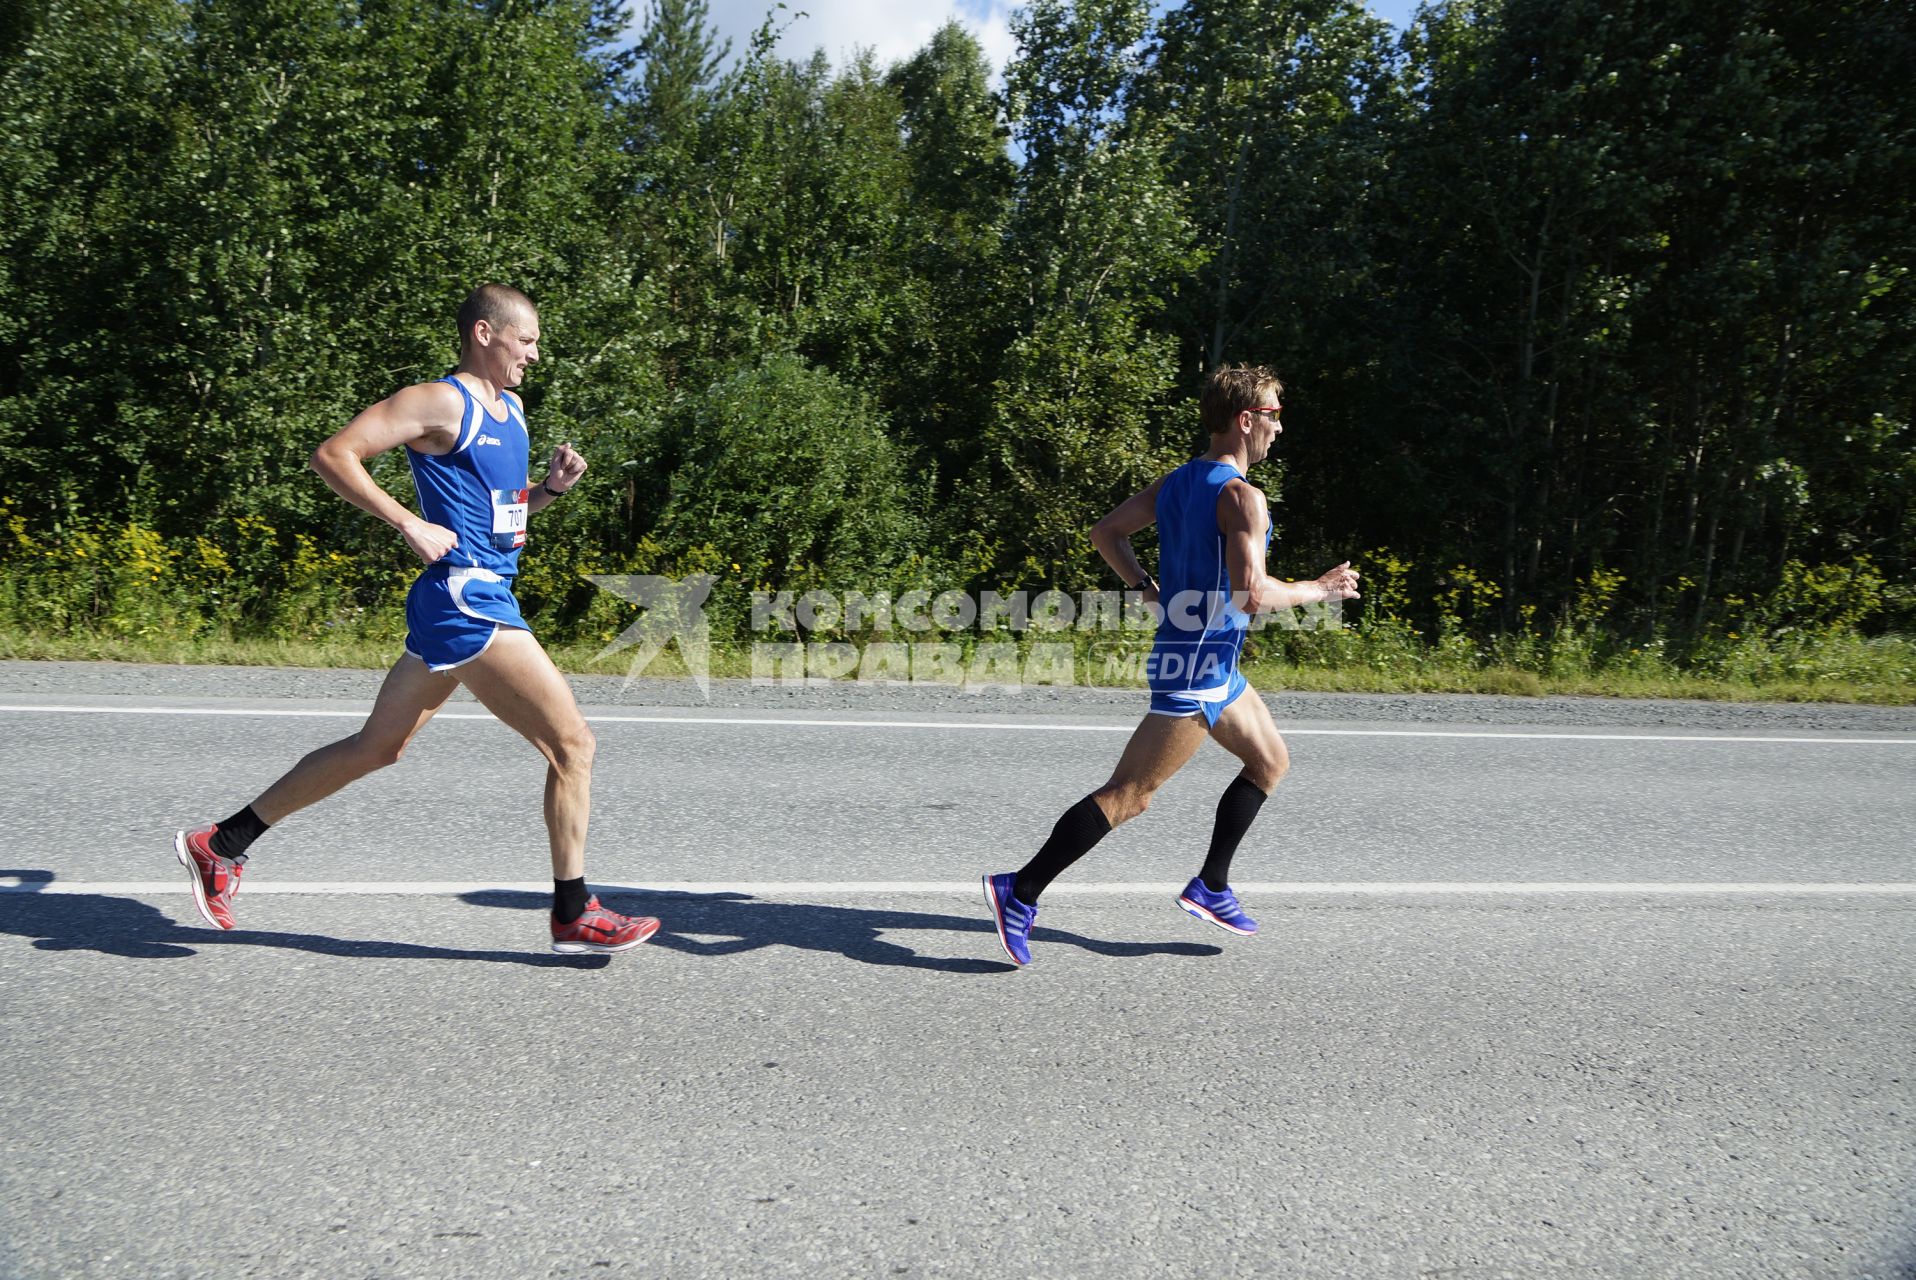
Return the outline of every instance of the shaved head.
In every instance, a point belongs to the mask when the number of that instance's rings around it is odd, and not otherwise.
[[[457,319],[462,351],[470,345],[474,326],[483,319],[494,332],[510,324],[524,325],[537,317],[536,307],[525,294],[510,286],[494,283],[485,283],[473,290],[459,308]]]

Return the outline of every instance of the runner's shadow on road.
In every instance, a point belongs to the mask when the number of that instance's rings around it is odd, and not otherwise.
[[[726,956],[779,945],[838,954],[863,963],[975,974],[1008,972],[1017,967],[1003,960],[925,955],[881,936],[888,930],[936,930],[975,935],[980,950],[999,951],[993,925],[981,914],[976,918],[889,909],[766,901],[741,893],[694,893],[601,887],[597,892],[606,905],[623,912],[659,916],[662,930],[647,944],[697,956]],[[1222,953],[1213,945],[1166,942],[1115,942],[1089,938],[1061,930],[1039,927],[1031,935],[1037,943],[1068,943],[1111,958],[1159,955],[1208,956]],[[462,900],[482,906],[544,911],[550,902],[545,895],[509,890],[484,890],[461,895]]]
[[[35,949],[50,951],[88,951],[135,959],[162,959],[194,956],[200,946],[251,946],[279,948],[347,958],[376,959],[472,960],[555,968],[600,968],[610,962],[607,956],[564,956],[547,953],[460,949],[384,941],[343,939],[321,935],[240,929],[223,931],[199,924],[180,925],[160,909],[135,899],[95,894],[53,894],[32,891],[54,882],[54,874],[43,870],[0,870],[0,880],[19,879],[22,889],[0,892],[0,933],[32,938]],[[187,916],[198,921],[191,900],[184,902]]]

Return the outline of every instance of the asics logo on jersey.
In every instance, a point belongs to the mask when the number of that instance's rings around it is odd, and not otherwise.
[[[482,433],[476,438],[475,445],[484,445],[503,446],[503,441],[496,437]]]

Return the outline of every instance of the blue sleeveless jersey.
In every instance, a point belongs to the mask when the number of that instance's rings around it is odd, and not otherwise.
[[[463,398],[464,410],[456,446],[443,456],[406,449],[423,519],[454,531],[459,542],[434,568],[480,568],[508,578],[516,575],[519,553],[525,542],[529,510],[529,439],[520,403],[512,393],[501,393],[507,410],[504,419],[495,418],[457,378],[450,375],[439,380],[455,387]]]
[[[1230,481],[1244,477],[1231,463],[1197,458],[1167,475],[1154,505],[1160,545],[1159,596],[1164,612],[1146,668],[1147,683],[1154,693],[1212,694],[1222,699],[1229,693],[1249,623],[1249,616],[1230,602],[1231,585],[1224,538],[1217,515],[1219,496]],[[1266,547],[1271,538],[1267,524]]]

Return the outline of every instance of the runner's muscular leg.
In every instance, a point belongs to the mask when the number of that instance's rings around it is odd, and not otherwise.
[[[262,822],[272,825],[378,769],[397,761],[414,735],[438,711],[459,683],[453,673],[433,673],[420,658],[406,653],[388,673],[369,716],[357,733],[309,753],[254,801],[252,807]]]
[[[1130,738],[1110,779],[1094,793],[1095,801],[1113,828],[1144,812],[1156,790],[1188,762],[1205,738],[1205,725],[1201,716],[1177,717],[1147,714]]]
[[[1288,750],[1276,727],[1269,708],[1253,688],[1248,688],[1223,711],[1211,732],[1215,741],[1242,761],[1244,766],[1240,775],[1268,796],[1289,770]]]
[[[555,880],[573,880],[584,875],[584,848],[590,812],[590,778],[596,739],[579,710],[569,685],[534,637],[527,631],[502,626],[485,653],[457,670],[459,679],[493,715],[531,742],[548,761],[544,808]]]

